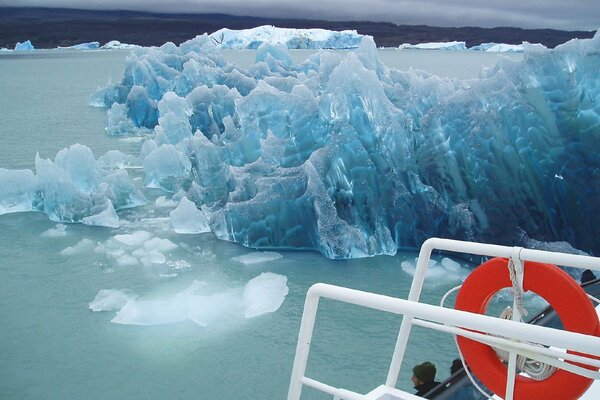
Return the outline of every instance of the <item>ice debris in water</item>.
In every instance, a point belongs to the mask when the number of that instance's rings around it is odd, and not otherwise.
[[[240,256],[232,257],[231,260],[239,262],[246,265],[250,265],[259,263],[263,263],[277,260],[283,257],[280,253],[267,251],[263,251],[261,252],[254,252],[246,254]]]
[[[132,233],[115,235],[114,238],[96,246],[95,253],[104,254],[108,257],[114,259],[117,265],[124,267],[129,266],[135,266],[141,264],[146,267],[165,264],[168,262],[167,258],[164,253],[167,253],[179,247],[170,240],[156,237],[152,237],[152,233],[145,231],[136,231]],[[182,259],[181,262],[186,262]]]
[[[51,228],[46,231],[42,234],[42,236],[47,237],[62,237],[67,235],[66,226],[67,225],[62,224],[58,224],[53,228]]]
[[[284,301],[287,295],[289,290],[287,286],[287,277],[268,272],[265,272],[251,280],[246,286],[244,290],[243,297],[245,307],[244,316],[247,318],[252,318],[260,315],[278,310]]]
[[[82,253],[93,250],[95,246],[95,244],[92,240],[88,239],[83,239],[73,246],[69,246],[61,251],[60,254],[66,256],[70,256]]]
[[[113,323],[136,325],[155,325],[179,323],[188,320],[202,326],[216,323],[241,321],[245,318],[252,318],[277,311],[283,303],[288,292],[287,277],[271,273],[264,273],[249,281],[244,288],[233,288],[220,291],[210,291],[205,282],[195,281],[188,287],[174,294],[150,299],[130,296],[124,304],[116,301],[121,299],[118,292],[108,291],[99,291],[103,293],[108,292],[105,296],[115,301],[94,300],[90,305],[94,304],[95,308],[99,310],[119,310],[112,320]],[[121,304],[120,308],[115,306]]]
[[[426,284],[435,284],[453,282],[461,282],[465,280],[470,271],[467,267],[462,267],[460,263],[446,257],[439,261],[430,258],[425,276],[426,280],[425,281]],[[405,261],[401,262],[401,267],[403,271],[412,276],[415,275],[418,258],[413,261]]]
[[[53,161],[36,156],[35,163],[36,174],[29,170],[14,170],[0,169],[0,214],[21,211],[40,211],[46,213],[51,220],[62,222],[80,222],[85,224],[115,227],[119,225],[116,211],[144,204],[145,199],[141,192],[132,184],[127,173],[123,170],[106,169],[97,163],[91,150],[86,146],[75,144],[58,152]]]
[[[199,209],[196,206],[193,202],[184,197],[180,202],[176,209],[170,213],[170,226],[176,233],[187,234],[194,234],[210,232],[210,228],[208,219],[204,213]]]
[[[112,311],[121,309],[128,301],[135,299],[138,296],[127,290],[124,291],[113,289],[111,290],[100,290],[97,294],[93,301],[89,302],[89,309],[95,312],[104,311]]]

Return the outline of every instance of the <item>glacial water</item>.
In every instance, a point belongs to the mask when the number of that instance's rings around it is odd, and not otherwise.
[[[333,261],[317,253],[278,251],[282,258],[249,265],[234,259],[254,252],[241,246],[218,240],[209,233],[189,235],[177,234],[169,227],[169,208],[156,201],[165,192],[142,188],[142,172],[133,168],[127,172],[148,199],[147,205],[119,212],[121,224],[117,229],[76,224],[58,225],[41,212],[0,215],[0,399],[281,399],[286,397],[305,293],[312,283],[325,282],[406,298],[412,277],[406,272],[417,253],[403,252],[397,255]],[[88,106],[90,94],[110,80],[118,83],[124,72],[126,52],[92,52],[72,51],[0,55],[0,169],[33,169],[36,152],[43,158],[53,158],[58,151],[75,143],[87,145],[97,158],[112,149],[137,156],[142,142],[105,135],[106,111]],[[320,309],[307,375],[328,383],[364,393],[384,381],[400,321],[399,317],[325,301]],[[473,57],[460,53],[379,50],[384,62],[402,66],[419,68],[446,66],[445,72],[465,79],[465,71],[475,71],[482,65],[490,66],[503,55],[483,54]],[[240,300],[245,284],[266,271],[287,278],[288,293],[278,310],[249,319],[227,306]],[[398,385],[410,390],[410,369],[416,363],[432,359],[438,366],[438,380],[448,377],[450,362],[456,355],[452,338],[415,327]],[[93,312],[88,307],[100,290],[120,290],[137,295],[141,299],[171,305],[172,309],[145,308],[150,325],[134,325],[111,323],[116,311]],[[165,252],[163,262],[145,265],[115,261],[126,245],[116,243],[114,237],[142,231],[176,245]],[[425,302],[437,303],[443,293],[460,282],[471,267],[459,259],[461,269],[450,275],[438,259],[422,295]],[[188,319],[177,323],[161,324],[187,305],[179,301],[183,293],[195,286],[201,286],[205,327]],[[248,63],[248,53],[226,54],[240,64]],[[330,398],[305,390],[306,399]],[[112,247],[113,258],[97,249]]]

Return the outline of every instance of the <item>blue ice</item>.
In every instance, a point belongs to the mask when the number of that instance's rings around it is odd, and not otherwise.
[[[600,255],[600,77],[600,33],[592,39],[571,41],[552,50],[526,45],[522,63],[505,59],[470,81],[443,79],[423,72],[391,70],[379,61],[374,40],[364,37],[355,51],[317,53],[301,64],[294,64],[285,46],[263,44],[258,48],[256,64],[244,69],[226,62],[208,35],[199,36],[178,46],[171,43],[158,48],[139,48],[131,52],[123,81],[97,91],[92,102],[108,107],[108,133],[115,135],[153,134],[143,145],[140,158],[145,170],[145,185],[184,195],[207,216],[211,231],[219,238],[257,249],[310,249],[332,258],[352,258],[394,253],[401,248],[415,248],[432,236],[515,245],[531,242],[566,242],[578,250]],[[80,176],[75,174],[60,195],[72,192],[75,202],[54,198],[44,207],[34,204],[58,221],[80,221],[80,214],[58,207],[59,203],[96,213],[78,193],[97,192],[103,178],[93,169]],[[16,210],[36,185],[30,173],[17,172],[24,176],[23,187],[0,196],[0,208]],[[53,179],[43,179],[40,187],[53,195]],[[137,201],[116,201],[115,210]],[[18,179],[5,173],[0,171],[0,179]],[[135,189],[124,184],[120,187],[126,192]],[[106,203],[96,202],[93,206],[106,208]]]

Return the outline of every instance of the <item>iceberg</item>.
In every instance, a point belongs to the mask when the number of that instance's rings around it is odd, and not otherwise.
[[[145,199],[141,192],[135,187],[124,170],[103,169],[98,164],[91,150],[85,146],[76,144],[57,152],[54,161],[43,159],[37,155],[35,160],[36,174],[29,170],[14,170],[0,169],[0,214],[23,211],[38,211],[46,213],[51,220],[59,222],[79,223],[111,227],[118,227],[117,210],[134,207],[145,203]]]
[[[135,49],[140,47],[140,46],[132,44],[122,43],[117,40],[113,40],[106,43],[100,47],[100,49],[113,50],[130,50]]]
[[[401,49],[409,49],[432,50],[447,50],[458,51],[467,50],[466,42],[462,41],[453,41],[451,42],[431,42],[421,43],[413,45],[408,43],[401,44],[399,47]]]
[[[256,63],[245,70],[224,60],[210,36],[201,35],[178,46],[169,43],[160,48],[136,49],[129,58],[123,81],[101,91],[114,94],[103,99],[105,107],[121,107],[121,122],[132,130],[147,129],[154,135],[144,143],[140,156],[146,173],[145,184],[174,193],[181,192],[207,215],[212,232],[219,238],[257,249],[305,249],[317,251],[331,258],[351,258],[396,253],[399,248],[415,248],[432,236],[518,245],[526,237],[545,242],[564,242],[591,254],[600,254],[600,154],[596,151],[600,135],[600,82],[596,76],[600,64],[600,33],[592,39],[573,40],[552,50],[525,45],[523,61],[501,60],[495,67],[482,70],[479,80],[443,79],[423,72],[390,70],[379,61],[374,40],[363,36],[358,49],[345,52],[321,51],[296,66],[284,45],[261,44]]]
[[[342,49],[357,48],[363,36],[359,34],[354,30],[333,31],[322,29],[310,29],[282,28],[266,25],[248,29],[234,30],[224,28],[208,35],[219,49],[256,49],[265,44],[283,44],[289,49]]]
[[[35,49],[33,45],[30,40],[27,40],[23,42],[17,42],[14,49],[16,51],[26,51],[33,50]]]
[[[97,42],[88,42],[86,43],[81,43],[76,45],[65,47],[60,47],[59,45],[58,49],[63,49],[84,50],[94,50],[99,48],[101,43]]]
[[[516,52],[521,53],[525,51],[525,47],[530,46],[537,47],[541,49],[545,49],[545,46],[539,43],[535,44],[524,42],[521,44],[511,44],[497,43],[492,42],[488,43],[483,43],[479,45],[471,47],[467,50],[479,51],[494,52]]]

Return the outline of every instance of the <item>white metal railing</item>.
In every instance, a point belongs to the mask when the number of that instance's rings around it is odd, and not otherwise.
[[[418,302],[432,251],[441,250],[484,256],[510,258],[519,265],[525,260],[600,271],[600,258],[528,249],[459,241],[446,239],[433,238],[426,241],[421,248],[415,273],[407,300],[321,283],[314,284],[307,292],[288,394],[288,400],[300,400],[303,385],[309,386],[340,399],[352,400],[367,399],[365,395],[328,385],[304,376],[306,369],[319,301],[321,297],[397,314],[403,315],[402,321],[387,377],[385,387],[395,388],[412,326],[417,325],[466,337],[508,351],[511,355],[508,368],[506,399],[512,400],[516,370],[515,361],[517,353],[536,360],[594,379],[600,379],[598,371],[600,363],[597,359],[573,354],[566,354],[564,348],[597,357],[600,356],[600,337],[565,331],[482,315]],[[573,361],[594,367],[592,371],[560,360]],[[519,337],[519,343],[510,339]],[[559,349],[541,348],[536,345]]]

